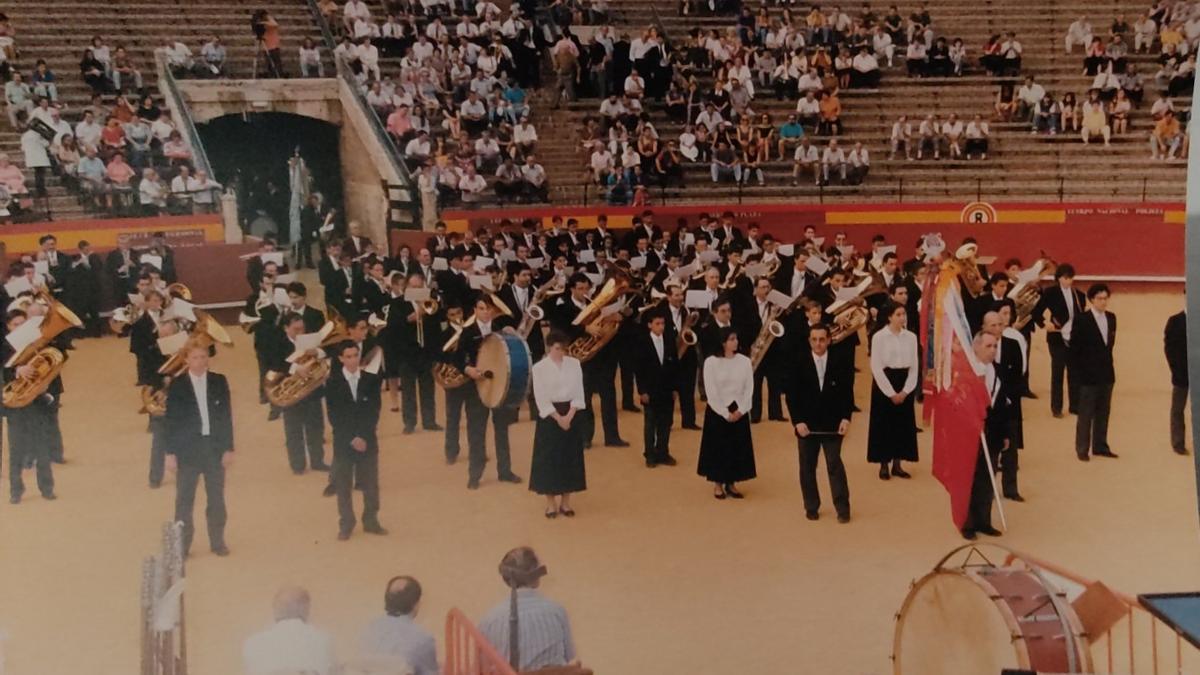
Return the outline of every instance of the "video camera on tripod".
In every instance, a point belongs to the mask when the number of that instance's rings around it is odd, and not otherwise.
[[[259,9],[254,12],[251,19],[251,29],[256,41],[261,42],[264,40],[266,29],[266,19],[269,13],[264,9]]]

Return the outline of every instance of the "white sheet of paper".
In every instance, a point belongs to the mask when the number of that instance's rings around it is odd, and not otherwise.
[[[879,260],[880,262],[887,253],[895,253],[897,249],[897,245],[881,246],[874,250],[872,256],[872,261]]]
[[[178,332],[169,336],[160,338],[157,341],[160,352],[165,356],[169,357],[182,349],[189,339],[190,335],[185,332]]]
[[[238,318],[238,324],[245,326],[252,326],[262,320],[261,318],[256,316],[251,316],[242,311]],[[115,320],[118,311],[114,310],[113,316]]]
[[[183,319],[192,322],[196,321],[196,316],[194,312],[195,305],[187,301],[176,298],[170,304],[163,312],[163,320],[174,319]]]
[[[618,300],[602,308],[600,314],[602,318],[610,316],[620,311],[625,308],[626,304],[625,298],[623,297]]]
[[[431,298],[431,290],[427,287],[422,287],[420,288],[406,288],[404,296],[404,300],[411,302],[423,302]]]
[[[592,283],[593,287],[600,287],[604,282],[604,275],[601,273],[584,273]]]
[[[749,279],[756,279],[765,275],[768,268],[766,264],[759,262],[751,263],[744,266],[744,272]]]
[[[595,255],[593,249],[582,249],[578,252],[577,259],[579,263],[591,263],[595,261]]]
[[[319,228],[319,232],[329,232],[333,231],[335,226],[334,222],[331,221],[324,225]]]
[[[372,374],[378,374],[383,362],[383,353],[381,348],[375,346],[366,357],[366,362],[360,367],[365,371]]]
[[[127,295],[129,302],[136,307],[141,308],[145,307],[145,298],[140,294],[136,293],[132,293]]]
[[[828,263],[823,259],[815,255],[808,257],[806,268],[818,275],[824,275],[829,269]]]
[[[685,301],[686,307],[693,309],[701,309],[706,310],[710,309],[711,303],[713,299],[710,292],[703,290],[690,290],[686,292]]]
[[[853,255],[855,251],[855,247],[852,245],[843,245],[836,247],[843,257],[848,258]]]
[[[474,268],[477,270],[484,270],[495,262],[494,258],[483,256],[479,256],[474,259]]]
[[[540,257],[536,258],[527,258],[526,263],[530,268],[532,270],[539,270],[544,267],[545,263],[545,259]]]
[[[288,273],[286,274],[281,274],[276,276],[275,281],[277,285],[286,285],[296,281],[297,275],[293,273]]]
[[[500,256],[500,260],[504,262],[512,261],[516,259],[516,253],[511,249],[506,248],[501,252]]]
[[[995,263],[997,259],[996,256],[980,256],[976,258],[977,263],[985,266],[989,266]]]
[[[795,244],[782,244],[778,246],[776,251],[778,255],[785,257],[790,257],[794,255],[795,249]]]
[[[431,266],[434,271],[445,271],[449,269],[449,265],[447,259],[443,257],[434,257]]]
[[[473,274],[468,276],[469,283],[471,288],[477,290],[483,289],[490,290],[495,290],[491,276],[487,274]]]
[[[149,254],[142,254],[139,258],[139,264],[148,265],[152,266],[160,271],[162,270],[162,257],[160,256]]]
[[[290,299],[285,289],[276,287],[273,293],[273,304],[280,306],[286,306],[290,304]]]
[[[783,292],[776,290],[772,290],[767,297],[768,302],[781,308],[785,308],[791,305],[793,299]]]
[[[15,298],[22,293],[34,291],[34,287],[27,277],[23,276],[11,278],[5,285],[5,290],[10,298]]]
[[[323,326],[322,330],[315,333],[308,333],[298,336],[295,341],[295,349],[293,353],[287,357],[287,362],[293,363],[309,350],[318,349],[324,338],[328,335]],[[332,323],[327,325],[332,328]]]
[[[270,252],[265,252],[260,255],[263,264],[270,263],[274,263],[278,266],[283,266],[284,262],[284,253],[281,251],[272,251]]]
[[[30,318],[16,329],[8,334],[6,338],[15,351],[5,367],[12,367],[25,348],[41,337],[40,326],[44,319],[43,315]]]
[[[818,248],[822,247],[826,237],[813,237],[810,241]]]
[[[712,263],[720,259],[720,253],[717,251],[709,249],[701,252],[697,254],[697,260],[706,264]]]
[[[642,270],[646,268],[647,264],[647,256],[635,256],[630,259],[630,268],[633,270]]]
[[[573,274],[577,269],[573,266],[566,265],[563,269],[563,274],[568,277]]]
[[[673,275],[676,278],[685,281],[689,280],[700,268],[700,263],[694,260],[686,265],[682,265],[676,269]]]
[[[695,241],[695,235],[689,232],[686,232],[681,235],[680,241],[683,246],[689,246],[694,245]]]
[[[43,275],[49,275],[49,262],[46,260],[38,260],[34,262],[34,269],[36,274]]]

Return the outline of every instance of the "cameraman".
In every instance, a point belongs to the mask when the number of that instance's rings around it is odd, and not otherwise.
[[[271,78],[281,78],[286,77],[283,70],[281,52],[281,40],[279,30],[279,25],[267,10],[260,9],[255,12],[252,19],[252,31],[259,46],[266,54],[267,76]]]

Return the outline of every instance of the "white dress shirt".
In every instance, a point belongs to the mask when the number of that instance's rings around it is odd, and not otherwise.
[[[737,354],[729,358],[710,356],[704,362],[703,376],[708,406],[721,417],[731,421],[730,405],[736,403],[736,410],[747,415],[751,409],[754,385],[753,380],[753,371],[750,360],[746,355]]]
[[[664,363],[664,336],[651,332],[650,335],[651,340],[656,352],[657,357],[660,365]]]
[[[486,337],[492,333],[492,322],[485,322],[476,320],[476,325],[479,329],[482,337]]]
[[[818,378],[819,389],[823,390],[827,363],[828,359],[828,352],[820,355],[813,354],[812,355]]]
[[[189,371],[189,375],[194,391],[200,415],[201,423],[201,436],[209,436],[211,432],[210,422],[207,398],[207,372],[197,376]]]
[[[915,390],[919,379],[917,366],[918,348],[916,336],[910,331],[903,329],[896,333],[888,326],[875,333],[871,341],[870,364],[875,383],[884,395],[890,398],[897,393],[885,373],[885,369],[908,369],[908,375],[901,393],[907,396]]]
[[[563,357],[560,365],[547,355],[534,365],[532,372],[534,395],[539,417],[546,418],[556,412],[555,403],[569,402],[572,408],[582,411],[585,407],[582,369],[578,359],[568,356]]]
[[[1106,345],[1108,344],[1108,324],[1105,312],[1097,311],[1093,308],[1092,312],[1101,335],[1102,343]]]
[[[303,672],[318,675],[332,675],[337,671],[332,639],[328,634],[299,619],[286,619],[276,623],[271,627],[248,638],[243,645],[243,662],[246,675],[270,675],[283,672]]]
[[[1075,299],[1072,287],[1066,287],[1060,286],[1060,290],[1063,294],[1066,306],[1068,310],[1068,319],[1061,329],[1061,334],[1064,340],[1069,342],[1075,313]]]
[[[361,370],[356,370],[352,372],[350,370],[343,368],[343,374],[349,386],[352,397],[352,400],[357,401],[357,395],[358,385],[361,375]]]

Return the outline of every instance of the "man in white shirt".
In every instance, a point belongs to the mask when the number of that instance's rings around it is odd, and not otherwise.
[[[549,202],[547,179],[545,169],[537,163],[534,155],[530,154],[526,158],[526,162],[521,168],[522,178],[525,184],[524,191],[529,199],[536,199],[543,202]]]
[[[696,117],[696,125],[705,127],[711,135],[725,122],[722,116],[713,104],[709,103],[705,109]]]
[[[822,157],[822,172],[824,184],[828,185],[830,180],[830,170],[839,171],[842,184],[845,184],[847,179],[847,164],[846,155],[843,149],[839,146],[836,138],[830,140],[828,145],[824,151]]]
[[[101,136],[103,130],[103,126],[95,122],[93,112],[85,109],[83,119],[75,126],[75,136],[78,143],[81,148],[98,148]]]
[[[912,154],[911,142],[912,136],[912,126],[906,115],[901,115],[892,127],[890,138],[891,151],[889,156],[889,160],[895,159],[896,154],[902,146],[903,147],[906,160],[912,160]]]
[[[347,33],[353,33],[355,25],[359,20],[371,21],[371,12],[369,8],[363,0],[348,0],[343,9],[343,24]]]
[[[336,675],[337,665],[331,636],[308,623],[311,601],[307,591],[299,587],[290,586],[279,589],[273,601],[273,612],[275,623],[270,627],[248,638],[243,645],[243,664],[246,675],[275,675],[286,672],[302,672],[314,675]]]
[[[517,147],[519,152],[523,155],[529,155],[535,152],[538,139],[538,135],[536,129],[529,121],[528,114],[524,114],[518,123],[513,129],[513,142]]]
[[[371,43],[370,37],[364,36],[359,39],[357,50],[358,59],[361,65],[363,74],[369,78],[373,76],[373,81],[378,81],[382,78],[379,63],[379,53],[378,48]]]
[[[849,184],[854,185],[861,185],[869,173],[870,165],[869,150],[860,142],[856,142],[853,148],[848,155],[847,160],[849,167],[847,178]]]
[[[1072,22],[1068,28],[1065,38],[1065,51],[1068,55],[1072,53],[1074,45],[1080,45],[1086,49],[1090,46],[1093,36],[1093,32],[1092,25],[1087,20],[1086,16],[1080,16],[1076,21]]]
[[[1031,117],[1032,110],[1045,95],[1045,89],[1040,84],[1036,83],[1033,75],[1028,75],[1025,79],[1024,84],[1017,90],[1018,106],[1018,110],[1017,115],[1020,120],[1028,121]]]
[[[966,159],[971,159],[973,155],[979,154],[982,159],[987,159],[988,145],[988,138],[990,134],[988,123],[982,119],[982,115],[976,114],[972,120],[967,125],[964,134],[966,139],[965,150]]]
[[[813,90],[803,91],[804,96],[797,102],[796,111],[799,122],[810,129],[812,133],[816,133],[818,123],[820,114],[820,105],[816,98]]]
[[[464,175],[460,178],[458,186],[461,192],[461,198],[464,203],[476,203],[484,199],[483,192],[487,186],[486,180],[476,172],[474,165],[467,165]]]
[[[797,186],[801,173],[811,173],[815,184],[819,184],[820,180],[819,166],[820,162],[820,152],[816,146],[812,145],[809,136],[804,136],[795,150],[792,185]]]
[[[153,168],[146,168],[143,172],[143,176],[138,186],[139,201],[143,214],[147,216],[157,216],[166,205],[166,190],[157,173]]]
[[[429,159],[431,152],[431,145],[428,137],[428,133],[424,131],[419,131],[417,136],[408,142],[404,149],[404,153],[407,159],[415,163],[422,163]]]

